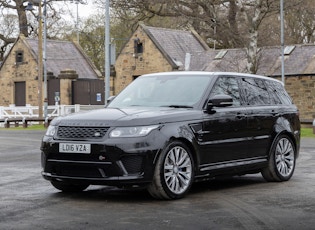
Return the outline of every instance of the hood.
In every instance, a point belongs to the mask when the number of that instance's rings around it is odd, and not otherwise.
[[[130,107],[126,108],[107,108],[76,113],[65,116],[60,117],[53,119],[51,123],[52,125],[73,126],[117,126],[130,126],[147,125],[160,124],[172,122],[177,122],[196,119],[196,120],[201,119],[203,112],[198,110],[182,108],[169,108],[159,107],[155,108]]]

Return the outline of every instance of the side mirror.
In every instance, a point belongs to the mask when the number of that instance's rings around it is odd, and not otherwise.
[[[212,97],[208,100],[207,107],[207,112],[212,111],[213,107],[225,107],[232,106],[233,104],[233,99],[232,97],[228,95],[220,94],[221,95],[216,95]]]
[[[116,96],[111,96],[107,99],[106,104],[107,106],[115,97]]]

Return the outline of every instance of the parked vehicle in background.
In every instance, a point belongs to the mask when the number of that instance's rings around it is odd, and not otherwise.
[[[297,110],[280,81],[266,77],[246,74],[219,72],[170,72],[144,75],[139,77],[114,98],[106,108],[82,113],[78,113],[56,118],[51,123],[42,141],[41,150],[43,177],[51,182],[54,187],[65,192],[82,191],[90,185],[112,185],[120,187],[145,187],[153,197],[160,199],[173,199],[182,198],[189,190],[193,182],[221,176],[241,175],[261,172],[266,181],[287,181],[292,177],[299,152],[300,142],[300,123]]]

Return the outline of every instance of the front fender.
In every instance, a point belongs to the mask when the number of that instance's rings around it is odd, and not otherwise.
[[[164,147],[170,142],[174,140],[179,140],[185,143],[190,149],[192,153],[195,163],[196,169],[198,168],[200,160],[200,156],[199,151],[198,144],[194,133],[190,126],[185,123],[184,123],[180,125],[177,124],[171,125],[170,124],[166,125],[160,130],[163,135],[164,136],[169,140],[165,145]]]

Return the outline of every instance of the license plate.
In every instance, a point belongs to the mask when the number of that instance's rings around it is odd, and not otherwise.
[[[83,144],[65,143],[60,143],[59,146],[59,152],[62,153],[83,153],[87,154],[91,153],[91,145],[89,144]]]

